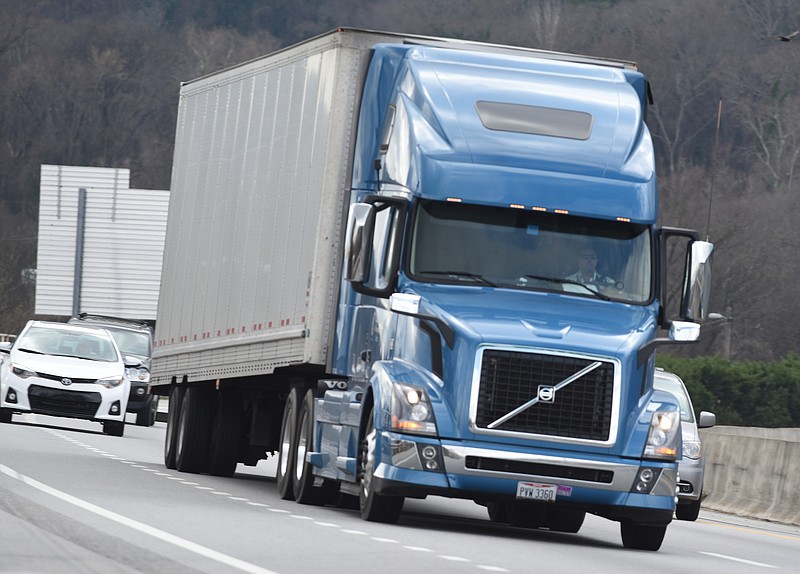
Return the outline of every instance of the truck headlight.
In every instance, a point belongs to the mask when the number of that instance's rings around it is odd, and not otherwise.
[[[643,456],[646,458],[668,460],[677,460],[680,456],[681,437],[680,414],[677,410],[666,411],[657,409],[652,415]]]
[[[391,412],[391,428],[397,431],[416,434],[436,435],[437,431],[433,411],[427,394],[424,390],[405,384],[397,383],[393,386]]]

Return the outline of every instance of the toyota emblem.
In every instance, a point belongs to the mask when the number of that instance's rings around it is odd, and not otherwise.
[[[62,385],[67,386],[71,385],[73,381],[69,378],[62,378],[61,381]]]

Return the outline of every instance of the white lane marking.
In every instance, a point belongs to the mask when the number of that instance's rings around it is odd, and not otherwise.
[[[38,490],[82,509],[113,521],[117,523],[178,547],[244,572],[255,574],[276,574],[272,571],[219,552],[119,514],[93,504],[58,490],[24,475],[0,463],[0,472]]]
[[[476,568],[487,571],[494,572],[510,572],[510,570],[500,567],[484,565],[476,565]]]
[[[469,559],[457,556],[447,555],[439,555],[439,557],[445,560],[456,562],[470,562],[470,560]]]
[[[433,550],[428,548],[416,546],[412,546],[406,545],[404,548],[411,551],[429,553],[435,552]]]
[[[769,568],[777,568],[777,566],[772,565],[748,560],[731,556],[716,553],[706,552],[701,552],[699,553],[706,555],[719,558],[760,567]]]

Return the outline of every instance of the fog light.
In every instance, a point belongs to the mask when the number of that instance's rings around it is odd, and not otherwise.
[[[425,466],[426,470],[435,471],[439,469],[439,465],[437,461],[435,459],[425,460]]]
[[[17,404],[17,396],[16,392],[13,388],[9,388],[7,392],[6,398],[6,402]]]
[[[111,406],[109,410],[109,414],[113,415],[117,415],[120,414],[120,403],[119,401],[115,401]]]
[[[429,445],[422,448],[422,457],[428,460],[436,458],[437,453],[435,448],[434,447]]]
[[[139,387],[135,389],[135,393],[137,396],[141,396],[145,395],[146,391],[147,390],[143,387]]]
[[[640,470],[634,483],[630,491],[632,492],[643,494],[649,494],[657,482],[662,469],[645,467]]]

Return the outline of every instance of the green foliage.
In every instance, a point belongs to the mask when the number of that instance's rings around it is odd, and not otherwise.
[[[706,410],[716,413],[718,424],[773,428],[800,427],[800,355],[792,354],[778,361],[750,361],[732,362],[720,357],[697,357],[693,358],[658,355],[657,365],[675,373],[683,379],[691,396],[696,411]]]

